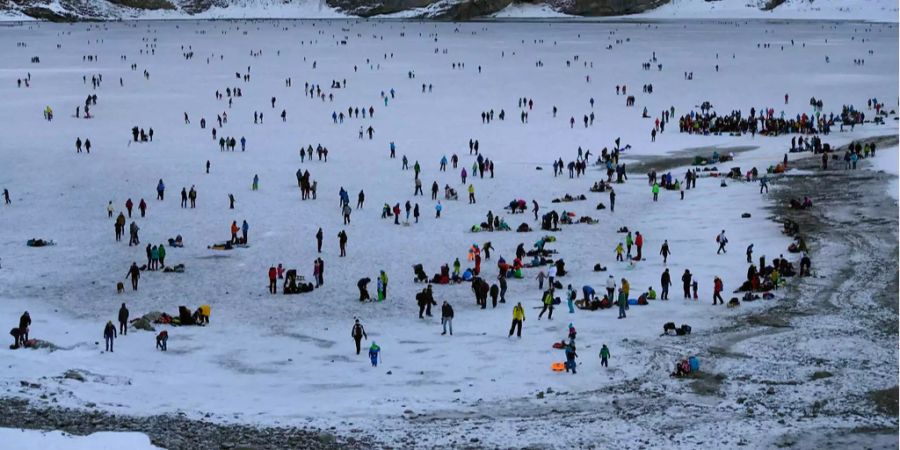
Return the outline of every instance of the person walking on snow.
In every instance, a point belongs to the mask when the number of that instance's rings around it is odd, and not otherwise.
[[[552,285],[548,290],[544,292],[543,299],[543,306],[541,312],[539,313],[538,320],[540,320],[545,312],[549,312],[548,316],[548,320],[552,320],[553,306],[553,290]]]
[[[368,352],[372,367],[377,367],[379,360],[380,352],[380,348],[374,341],[369,349],[369,352]]]
[[[725,247],[728,241],[728,240],[725,235],[725,230],[722,230],[720,234],[716,237],[716,242],[717,242],[719,246],[717,251],[717,255],[721,253],[727,253]]]
[[[661,247],[660,254],[661,255],[662,255],[664,261],[664,265],[667,264],[667,258],[670,254],[670,251],[669,246],[667,240],[664,240],[664,242]]]
[[[601,366],[609,368],[608,367],[608,360],[610,356],[610,353],[608,348],[606,344],[603,344],[601,350],[600,349]]]
[[[354,340],[356,349],[356,354],[359,355],[361,351],[361,339],[367,339],[367,335],[363,327],[357,318],[353,327],[352,326],[351,336]]]
[[[135,261],[133,263],[126,274],[126,278],[131,278],[131,282],[133,289],[133,291],[137,291],[138,287],[138,281],[140,278],[140,270]]]
[[[106,346],[106,351],[112,353],[113,351],[113,344],[114,340],[117,336],[116,329],[112,322],[113,321],[108,321],[105,327],[103,334]]]
[[[714,279],[714,288],[713,305],[719,304],[724,304],[723,297],[722,299],[721,293],[723,289],[723,282],[717,275]]]

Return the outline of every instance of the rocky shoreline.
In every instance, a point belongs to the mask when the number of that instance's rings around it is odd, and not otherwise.
[[[0,427],[48,430],[59,430],[75,435],[86,435],[101,431],[138,432],[148,435],[154,445],[170,450],[221,449],[283,449],[288,448],[318,450],[357,449],[373,448],[368,438],[340,437],[325,431],[308,428],[268,427],[256,427],[249,425],[225,425],[190,419],[182,415],[172,414],[144,417],[122,416],[97,411],[39,406],[22,399],[6,397],[0,399]]]

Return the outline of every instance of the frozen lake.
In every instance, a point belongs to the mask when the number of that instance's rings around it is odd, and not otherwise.
[[[734,397],[702,397],[668,374],[675,360],[696,354],[713,374],[717,363],[703,349],[719,326],[769,308],[770,302],[749,303],[736,310],[711,305],[714,276],[723,278],[726,298],[746,279],[746,246],[772,260],[791,242],[769,215],[770,198],[755,184],[703,176],[684,197],[665,189],[654,202],[645,172],[628,172],[629,182],[616,186],[615,213],[609,210],[609,194],[588,192],[606,173],[592,163],[582,177],[553,176],[553,160],[575,161],[579,148],[591,153],[591,163],[620,138],[622,163],[664,168],[683,180],[687,165],[666,159],[735,152],[735,160],[718,168],[765,169],[782,161],[794,136],[679,134],[677,118],[709,102],[719,114],[773,108],[775,116],[815,115],[809,98],[822,99],[825,116],[848,104],[866,112],[869,98],[898,108],[897,24],[737,21],[625,23],[421,23],[390,21],[330,21],[190,21],[57,24],[39,23],[0,27],[0,124],[0,189],[8,189],[13,203],[0,208],[0,316],[12,327],[24,309],[32,315],[31,337],[52,342],[64,350],[4,350],[0,384],[9,396],[135,415],[175,412],[222,422],[336,427],[338,434],[373,434],[389,445],[471,445],[557,447],[664,445],[768,443],[782,432],[775,411],[763,411],[746,425],[716,429],[697,420],[702,414],[668,411],[664,403],[676,398],[699,410],[734,406]],[[624,321],[612,310],[568,312],[564,288],[552,321],[537,319],[542,296],[535,276],[548,268],[525,268],[523,279],[510,279],[506,303],[481,310],[468,283],[434,286],[435,317],[419,320],[412,266],[421,263],[429,277],[458,258],[465,270],[469,247],[490,242],[495,250],[480,264],[485,281],[496,283],[498,257],[511,263],[520,242],[527,249],[548,233],[568,272],[558,280],[580,292],[585,284],[603,293],[607,276],[630,281],[632,299],[652,286],[659,293],[662,270],[672,271],[672,301],[631,307]],[[154,333],[133,330],[116,341],[116,353],[103,353],[103,323],[115,319],[123,301],[134,319],[148,312],[212,305],[209,327],[169,327],[168,353],[154,350]],[[659,396],[657,414],[580,426],[565,414],[613,409],[611,395],[646,391]],[[267,269],[280,263],[311,280],[316,257],[325,261],[325,284],[312,293],[286,296],[267,294]],[[145,244],[157,245],[183,235],[184,248],[167,248],[166,264],[185,264],[185,273],[143,272],[137,292],[123,278],[132,262],[146,264]],[[552,372],[549,366],[565,357],[550,345],[565,339],[570,322],[578,329],[578,375]],[[563,225],[561,231],[543,232],[530,210],[534,199],[543,213],[553,210],[599,219],[599,223]],[[867,124],[823,137],[833,148],[866,137],[898,133],[893,113],[885,125]],[[622,226],[643,234],[645,260],[632,265],[614,260]],[[355,351],[350,331],[356,316],[383,351],[377,369]],[[113,221],[131,198],[142,245],[114,241]],[[819,418],[809,429],[896,426],[896,417]],[[390,279],[386,301],[360,304],[356,280],[376,277],[383,269]],[[381,217],[382,205],[408,202],[421,208],[419,222],[401,226]],[[231,222],[249,222],[249,247],[220,252],[206,247],[229,239]],[[470,138],[495,165],[495,176],[474,177]],[[872,390],[896,386],[896,367],[886,367],[862,381]],[[504,218],[514,231],[471,233],[489,211]],[[348,190],[352,207],[363,189],[366,203],[344,226],[338,191]],[[699,283],[700,300],[683,301],[679,281],[687,268]],[[319,198],[301,201],[295,172],[308,169]],[[455,307],[454,336],[441,336],[440,305],[445,300]],[[516,302],[526,307],[523,337],[506,338]],[[691,324],[693,337],[664,339],[658,336],[664,323]],[[327,161],[299,159],[298,149],[321,144],[328,149]],[[220,151],[218,137],[246,138],[246,150]],[[673,107],[671,122],[651,141],[655,118]],[[194,186],[197,208],[180,208],[179,192]],[[445,418],[483,420],[478,429],[454,429]],[[376,111],[374,116],[332,120],[350,107]],[[512,199],[525,199],[529,212],[513,215],[503,209]],[[131,142],[134,127],[154,130],[153,142]],[[89,373],[86,383],[56,378],[71,368]],[[424,196],[414,196],[414,163],[420,164]],[[726,229],[728,254],[717,255],[715,237]],[[34,249],[24,244],[32,237],[55,241],[55,246]],[[440,159],[457,154],[460,167],[440,171]],[[443,210],[438,220],[429,190],[435,182]],[[609,369],[601,367],[598,353],[604,343],[612,353]],[[347,257],[339,257],[337,233],[348,232]],[[75,139],[92,141],[91,153],[76,153]],[[567,194],[588,196],[585,201],[550,203]],[[19,388],[22,380],[43,380],[41,390]],[[490,110],[507,116],[484,124],[480,114]],[[443,199],[445,184],[459,191],[459,201]],[[673,252],[665,265],[659,253],[665,239]],[[322,99],[304,93],[304,84],[321,87]],[[159,179],[166,184],[165,202],[156,199]],[[85,120],[84,98],[98,96]],[[896,147],[880,156],[896,166]],[[322,254],[317,253],[315,233],[324,232]],[[144,218],[136,209],[141,198],[149,204]],[[514,232],[523,221],[537,231]],[[465,200],[471,183],[478,203]],[[52,122],[41,116],[46,107],[53,108]]]

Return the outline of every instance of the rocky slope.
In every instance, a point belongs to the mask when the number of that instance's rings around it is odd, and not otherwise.
[[[306,18],[351,16],[368,17],[383,15],[399,15],[406,17],[442,20],[465,20],[492,15],[510,6],[533,5],[547,7],[561,14],[577,16],[618,16],[650,11],[674,0],[537,0],[529,2],[518,0],[0,0],[0,15],[12,18],[32,18],[61,21],[78,20],[109,20],[143,18]],[[759,8],[773,7],[779,2],[770,0]]]

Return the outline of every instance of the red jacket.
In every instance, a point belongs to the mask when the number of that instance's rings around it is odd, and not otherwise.
[[[639,234],[636,237],[635,242],[636,246],[641,247],[643,244],[643,236]]]
[[[716,277],[714,284],[714,288],[715,292],[721,292],[723,289],[723,284],[721,279],[717,278]]]
[[[275,280],[277,277],[277,272],[275,268],[273,267],[271,267],[268,272],[268,276],[270,280]]]

